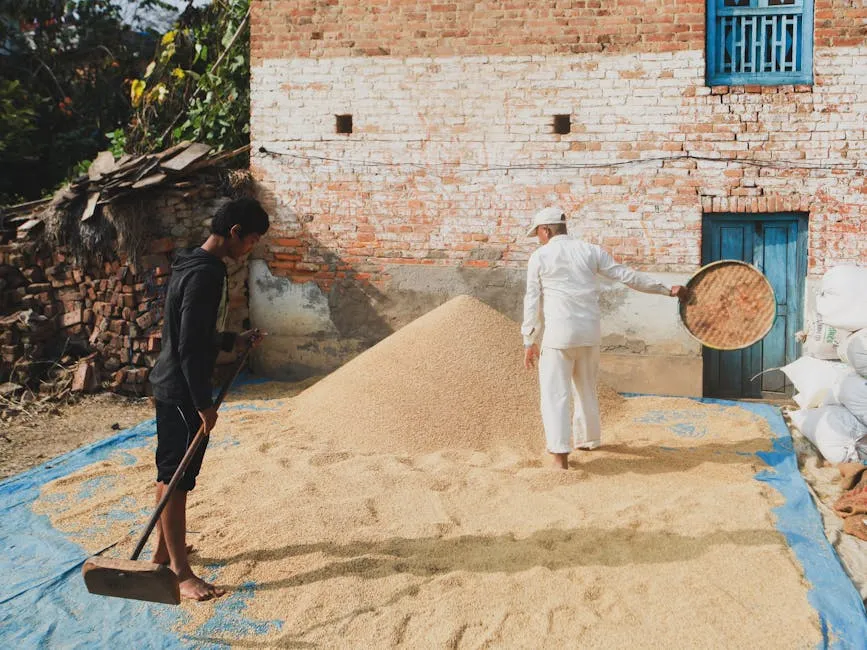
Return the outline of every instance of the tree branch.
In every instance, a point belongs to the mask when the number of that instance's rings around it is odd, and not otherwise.
[[[236,41],[245,27],[249,19],[252,8],[252,4],[248,9],[245,15],[231,39],[228,45],[220,55],[208,73],[213,74],[221,63],[229,51],[233,48]],[[164,139],[177,123],[183,114],[181,111],[179,113],[162,134],[159,139],[161,143]],[[202,86],[198,85],[189,100],[195,98]]]
[[[56,84],[57,88],[60,92],[61,97],[66,97],[67,94],[61,85],[59,81],[50,67],[40,58],[34,55],[35,60],[40,64],[39,67],[44,68],[48,73]]]

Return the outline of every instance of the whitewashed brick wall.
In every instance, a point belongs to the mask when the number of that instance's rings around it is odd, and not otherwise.
[[[810,221],[810,274],[819,275],[829,263],[867,260],[867,183],[864,172],[792,169],[786,164],[851,166],[867,159],[867,47],[819,49],[816,53],[816,85],[793,88],[705,87],[703,51],[645,54],[414,58],[364,57],[262,60],[253,70],[252,123],[255,173],[275,208],[278,225],[268,259],[274,272],[325,284],[361,273],[363,280],[384,281],[390,264],[460,265],[521,268],[535,244],[522,236],[530,215],[544,205],[557,204],[568,210],[572,232],[607,247],[620,259],[648,270],[688,274],[700,263],[700,231],[703,212],[808,212]],[[775,163],[778,168],[688,159],[663,162],[655,159],[688,154],[711,158],[745,158]],[[553,134],[553,115],[572,114],[572,133]],[[335,114],[353,114],[353,134],[335,134]],[[255,154],[259,147],[285,155]],[[576,168],[617,163],[614,167]]]

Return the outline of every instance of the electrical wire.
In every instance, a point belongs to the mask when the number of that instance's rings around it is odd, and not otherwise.
[[[302,154],[291,152],[278,152],[260,145],[258,152],[263,155],[274,157],[284,157],[307,161],[340,163],[354,167],[371,168],[384,168],[407,167],[424,171],[441,170],[451,170],[481,173],[502,171],[506,172],[528,170],[583,170],[606,169],[657,163],[667,163],[687,160],[723,164],[739,164],[753,167],[786,170],[842,172],[867,172],[867,166],[839,163],[823,164],[784,160],[762,160],[738,157],[710,156],[691,154],[683,154],[594,163],[535,163],[492,165],[476,165],[458,162],[428,163],[400,162],[367,160],[363,161],[312,154]]]

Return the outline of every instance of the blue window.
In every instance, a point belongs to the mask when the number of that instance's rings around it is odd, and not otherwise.
[[[813,24],[813,0],[708,0],[707,41],[707,85],[763,85],[812,84]]]

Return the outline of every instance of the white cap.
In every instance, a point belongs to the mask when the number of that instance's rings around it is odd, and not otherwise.
[[[535,236],[538,226],[543,225],[547,225],[560,223],[564,223],[566,219],[565,212],[558,207],[546,207],[534,215],[531,228],[527,231],[527,237]]]

